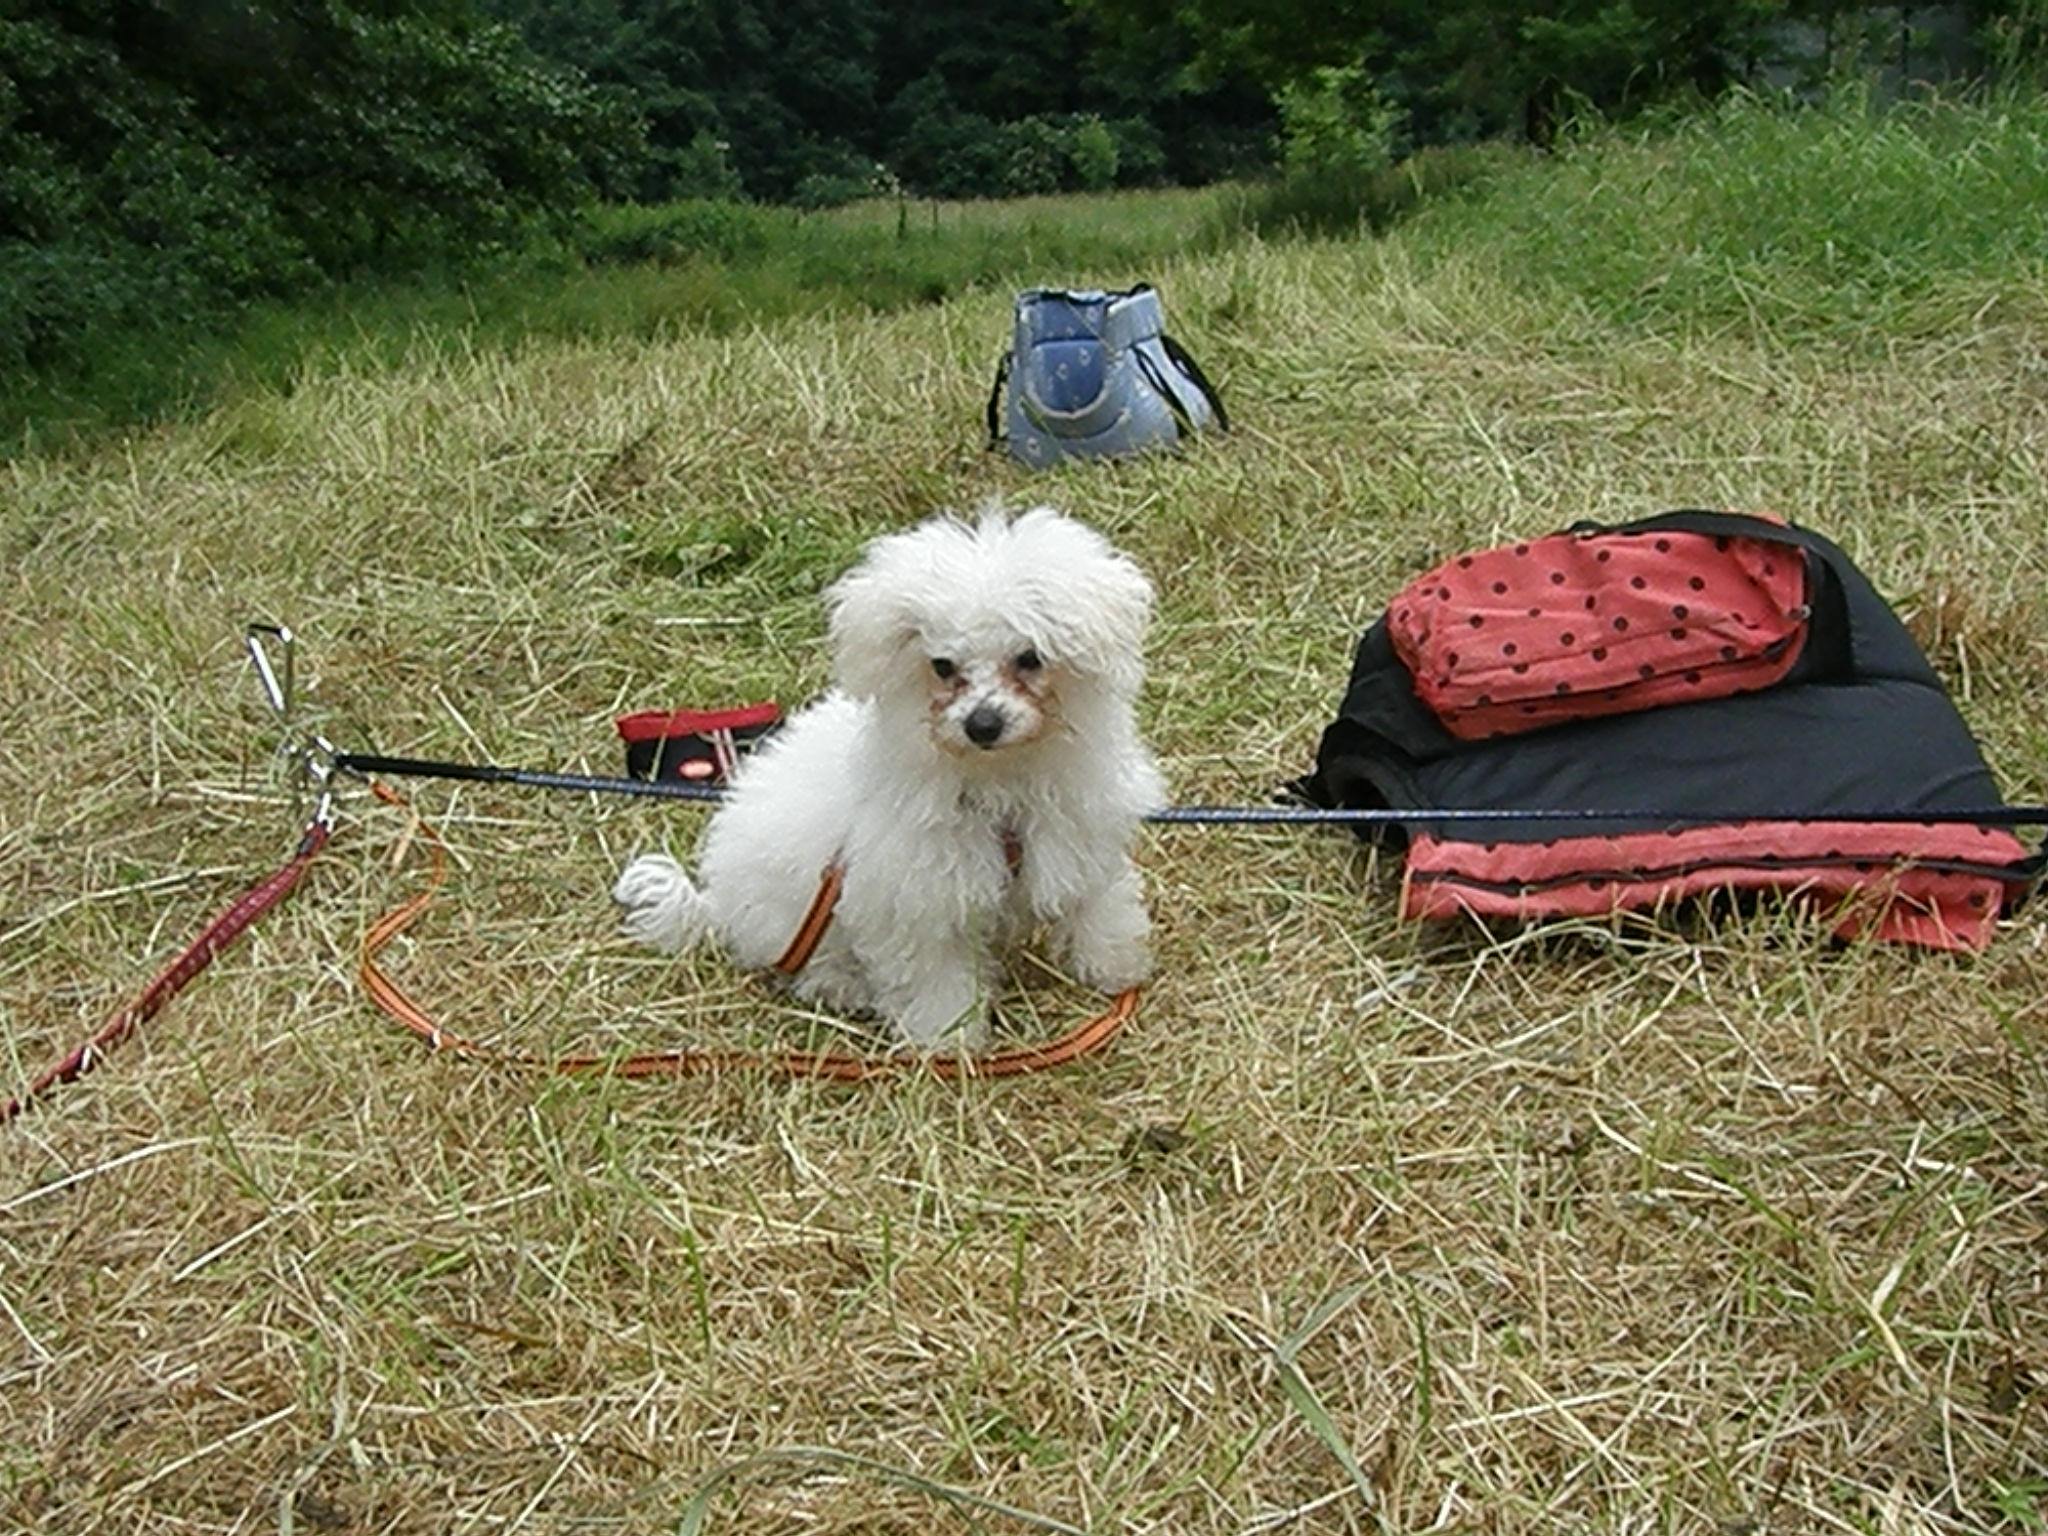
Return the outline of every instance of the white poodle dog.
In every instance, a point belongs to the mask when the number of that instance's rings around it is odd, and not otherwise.
[[[1082,983],[1115,992],[1149,975],[1148,919],[1131,849],[1142,818],[1164,802],[1163,780],[1133,721],[1153,592],[1144,574],[1096,532],[1045,507],[1014,516],[990,509],[972,523],[945,516],[879,539],[827,593],[834,687],[743,761],[701,841],[696,881],[666,855],[641,855],[625,869],[614,890],[629,935],[671,954],[711,934],[742,968],[784,967],[828,868],[841,874],[839,899],[815,948],[791,978],[797,994],[836,1010],[882,1016],[913,1050],[984,1048],[993,959],[1003,947],[1044,925],[1056,960]]]

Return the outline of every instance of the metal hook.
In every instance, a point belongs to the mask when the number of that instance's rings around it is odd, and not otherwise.
[[[334,781],[337,771],[338,749],[322,734],[314,732],[309,735],[298,756],[301,797],[310,794],[315,804],[310,819],[322,826],[332,826],[335,795]]]
[[[291,727],[295,704],[294,658],[295,638],[288,626],[253,623],[245,628],[245,647],[255,668],[269,704],[284,726]],[[265,636],[275,641],[282,652],[282,675],[274,668],[264,642]]]
[[[293,773],[293,802],[302,807],[310,797],[313,802],[312,821],[324,826],[331,825],[338,749],[320,732],[301,730],[296,721],[295,635],[284,625],[253,623],[245,627],[245,646],[268,703],[283,729],[277,755],[289,759]],[[266,640],[276,644],[281,664],[274,665]]]

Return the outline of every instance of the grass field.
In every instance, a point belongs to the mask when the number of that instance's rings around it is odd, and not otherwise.
[[[1138,1018],[1107,1055],[1022,1081],[833,1086],[746,1072],[689,1081],[558,1079],[428,1051],[376,1014],[353,980],[364,930],[424,878],[410,817],[352,788],[305,886],[129,1043],[0,1134],[0,1528],[57,1532],[1440,1532],[1964,1533],[2048,1528],[2048,927],[2026,907],[1974,958],[1832,943],[1798,911],[1488,932],[1397,923],[1397,871],[1334,834],[1154,828],[1142,844],[1161,961]],[[1362,628],[1408,576],[1459,547],[1688,504],[1776,510],[1842,542],[1920,635],[2013,799],[2048,799],[2048,314],[2038,238],[2044,107],[2023,100],[1887,119],[1743,111],[1640,141],[1602,136],[1416,215],[1383,240],[1233,234],[1203,213],[1097,269],[998,272],[910,305],[498,339],[421,324],[406,347],[320,353],[284,387],[249,387],[198,418],[0,467],[0,1067],[9,1093],[93,1030],[220,910],[286,858],[297,831],[240,636],[252,619],[293,625],[310,720],[347,748],[613,772],[612,717],[630,709],[804,698],[822,682],[818,591],[874,533],[991,496],[1059,502],[1129,547],[1162,593],[1143,717],[1179,802],[1251,802],[1308,766]],[[698,811],[424,782],[400,786],[450,845],[449,887],[386,964],[452,1028],[539,1054],[839,1038],[708,956],[663,962],[619,941],[604,892],[631,852],[691,845]],[[981,449],[981,408],[1017,281],[1153,281],[1241,425],[1184,456],[1032,476]],[[1058,1030],[1091,1000],[1051,981],[1012,1001],[1011,1036]]]

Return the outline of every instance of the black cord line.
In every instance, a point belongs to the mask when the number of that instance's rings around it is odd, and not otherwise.
[[[2033,805],[1848,812],[1747,812],[1645,809],[1413,808],[1332,808],[1277,804],[1271,805],[1160,807],[1144,819],[1162,825],[1397,826],[1419,823],[1615,822],[1643,826],[1718,824],[1736,822],[1818,822],[1884,825],[1967,825],[2006,827],[2048,826],[2048,806]],[[466,764],[346,752],[334,755],[333,766],[342,771],[506,784],[535,789],[597,793],[713,803],[725,797],[721,786],[675,781],[546,772],[483,764]]]

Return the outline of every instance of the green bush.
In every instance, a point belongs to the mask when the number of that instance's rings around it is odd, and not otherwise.
[[[1143,117],[1124,117],[1106,121],[1104,125],[1110,133],[1115,153],[1115,183],[1124,186],[1156,186],[1165,179],[1168,161],[1163,134],[1155,123]],[[1219,181],[1228,177],[1205,178]]]
[[[1117,136],[1100,117],[1088,116],[1077,121],[1069,136],[1068,154],[1078,186],[1083,191],[1104,191],[1115,185],[1119,168],[1121,147]]]
[[[1276,98],[1281,120],[1279,148],[1282,171],[1290,178],[1364,177],[1393,165],[1403,128],[1404,114],[1380,90],[1372,77],[1359,67],[1325,67],[1314,70],[1304,80],[1280,90]]]
[[[894,179],[884,166],[842,148],[819,146],[813,155],[813,169],[798,179],[789,199],[794,206],[811,211],[838,207],[895,190]]]
[[[685,148],[660,158],[660,179],[666,189],[666,200],[698,199],[736,201],[744,197],[742,179],[733,161],[730,144],[708,132],[699,131]]]
[[[1003,125],[999,131],[1003,168],[1000,188],[994,189],[1008,195],[1021,196],[1052,193],[1061,190],[1070,164],[1067,135],[1051,119],[1034,115]]]
[[[1394,166],[1371,169],[1334,169],[1293,175],[1256,187],[1230,215],[1239,224],[1266,234],[1348,235],[1362,230],[1383,231],[1422,208],[1480,191],[1501,175],[1529,162],[1535,154],[1524,146],[1495,142],[1423,148]]]
[[[587,211],[573,244],[578,254],[591,263],[606,265],[647,263],[670,264],[702,256],[728,263],[766,249],[771,239],[770,226],[776,215],[752,205],[723,200],[689,199],[652,207],[631,204],[598,206]]]

